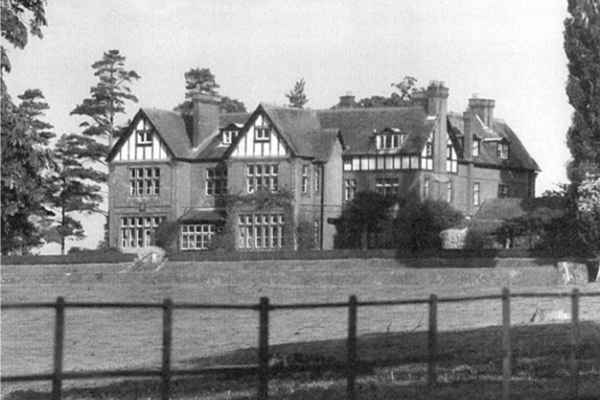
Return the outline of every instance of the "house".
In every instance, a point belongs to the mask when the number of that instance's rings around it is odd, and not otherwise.
[[[296,249],[308,239],[318,249],[333,249],[334,222],[340,217],[343,207],[358,191],[369,190],[384,194],[443,199],[469,215],[475,214],[485,199],[501,197],[529,198],[534,195],[538,166],[506,123],[493,117],[494,100],[470,99],[468,110],[461,115],[446,112],[448,89],[438,82],[432,82],[426,90],[415,95],[411,104],[400,108],[359,109],[351,95],[342,96],[338,106],[328,110],[304,110],[260,104],[252,114],[219,114],[219,98],[201,93],[194,96],[193,116],[183,116],[171,111],[141,108],[108,155],[109,171],[109,244],[130,251],[153,244],[155,230],[162,221],[180,221],[179,245],[180,250],[205,250],[218,235],[228,236],[232,247],[238,250]]]

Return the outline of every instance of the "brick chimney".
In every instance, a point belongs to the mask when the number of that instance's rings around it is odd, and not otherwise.
[[[193,117],[192,140],[192,146],[197,147],[205,140],[219,129],[219,119],[221,98],[219,96],[198,92],[193,95]]]
[[[469,107],[481,120],[486,126],[493,129],[493,110],[495,106],[495,101],[490,99],[471,98],[469,101]]]
[[[431,81],[428,87],[424,91],[418,92],[413,95],[413,101],[418,104],[422,104],[429,116],[441,115],[445,116],[447,112],[447,99],[449,95],[449,90],[445,86],[443,82],[437,81]]]
[[[355,96],[350,92],[346,92],[345,96],[340,96],[339,101],[339,102],[336,108],[352,108],[356,107],[357,104],[355,100]]]

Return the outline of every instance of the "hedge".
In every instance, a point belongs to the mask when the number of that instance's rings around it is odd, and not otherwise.
[[[122,263],[131,262],[136,258],[136,254],[109,253],[102,253],[84,252],[65,255],[37,255],[15,256],[2,256],[1,261],[2,265],[36,265],[43,264],[54,265],[77,264],[99,264]]]

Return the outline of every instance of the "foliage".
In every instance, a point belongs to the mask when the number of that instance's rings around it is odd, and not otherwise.
[[[568,5],[569,16],[565,21],[565,50],[568,60],[568,69],[567,94],[574,109],[571,126],[567,134],[567,144],[572,156],[568,169],[569,178],[574,186],[573,193],[577,206],[575,211],[579,236],[600,261],[600,219],[598,207],[599,196],[600,155],[600,0],[569,0]]]
[[[181,230],[181,223],[177,221],[164,221],[155,229],[155,245],[163,249],[168,252],[174,252],[178,250],[178,240]]]
[[[6,94],[2,99],[1,151],[2,167],[1,171],[2,181],[1,195],[2,199],[2,253],[6,254],[16,251],[27,251],[27,249],[41,244],[41,231],[38,223],[51,214],[43,205],[45,196],[44,179],[44,172],[54,167],[52,152],[47,148],[48,141],[54,134],[49,131],[52,126],[40,119],[48,107],[46,103],[42,103],[43,95],[38,89],[26,91],[23,95],[19,96],[23,101],[21,105],[15,106]]]
[[[235,238],[233,230],[231,224],[224,224],[226,226],[218,227],[215,235],[212,239],[209,246],[209,250],[231,251],[235,251]]]
[[[205,93],[213,95],[218,95],[217,89],[220,87],[216,82],[214,73],[213,75],[209,69],[194,68],[184,73],[186,94],[185,92],[185,101],[174,108],[175,111],[183,115],[192,115],[193,109],[193,104],[192,99],[194,93],[199,92]],[[221,98],[220,113],[229,113],[246,112],[244,102],[224,96]]]
[[[52,166],[51,152],[44,146],[46,128],[36,125],[39,116],[43,115],[43,109],[34,110],[27,106],[29,100],[43,108],[38,101],[43,97],[39,91],[24,94],[23,107],[17,107],[9,95],[2,74],[11,72],[11,66],[6,49],[1,45],[0,72],[1,141],[0,145],[2,165],[1,172],[1,244],[2,254],[21,252],[27,252],[29,248],[41,244],[41,234],[34,220],[47,217],[48,213],[42,204],[44,194],[43,189],[42,171]],[[27,45],[29,34],[42,38],[41,28],[47,24],[43,0],[1,0],[1,21],[0,26],[2,38],[16,48],[23,49]]]
[[[405,76],[401,82],[397,83],[392,83],[391,86],[394,87],[400,91],[400,99],[403,101],[409,101],[412,99],[412,95],[417,91],[416,85],[417,79],[413,77],[409,76]]]
[[[65,242],[67,238],[81,239],[85,237],[82,223],[73,217],[73,213],[89,213],[99,212],[99,206],[102,200],[100,183],[106,183],[106,174],[91,167],[85,161],[86,146],[91,139],[83,136],[74,134],[69,135],[63,134],[55,146],[55,152],[59,165],[58,170],[48,177],[48,202],[58,215],[57,220],[47,235],[47,239],[61,244],[61,254],[65,253]]]
[[[2,0],[1,7],[1,21],[0,26],[2,38],[15,47],[20,49],[24,49],[28,42],[28,34],[43,38],[41,27],[47,25],[44,8],[45,4],[45,0]],[[1,45],[1,63],[0,74],[11,71],[11,65],[5,48]],[[1,84],[1,91],[3,97],[6,92],[6,88],[3,78]],[[28,22],[29,30],[24,19],[24,14],[29,14],[30,18]]]
[[[346,205],[337,228],[335,243],[336,248],[349,249],[364,248],[380,248],[381,244],[378,235],[382,234],[385,230],[381,225],[389,216],[390,208],[394,203],[395,199],[378,193],[367,191],[361,191],[356,194],[353,200]]]
[[[391,86],[399,90],[400,94],[394,92],[388,97],[380,96],[376,95],[369,98],[364,98],[358,101],[358,107],[363,108],[377,108],[400,107],[404,107],[411,104],[413,94],[418,90],[416,86],[417,79],[410,76],[405,76],[401,82],[397,83],[392,83]]]
[[[412,253],[417,253],[428,250],[441,248],[441,244],[440,232],[446,229],[459,227],[463,221],[464,217],[462,213],[455,209],[447,202],[439,200],[426,199],[425,201],[405,201],[400,205],[395,222],[395,229],[396,243],[401,251],[408,251]]]
[[[102,59],[92,64],[92,68],[95,70],[94,74],[100,81],[90,89],[91,97],[85,99],[71,111],[71,115],[79,115],[89,118],[92,122],[84,122],[80,124],[84,135],[98,139],[107,139],[110,147],[116,135],[120,131],[116,125],[115,119],[116,115],[125,113],[125,105],[129,100],[137,104],[138,98],[131,93],[129,85],[140,78],[136,72],[125,68],[126,57],[120,54],[119,50],[109,50],[103,54]],[[96,161],[100,160],[90,155],[90,159]],[[108,146],[104,150],[108,155]]]
[[[579,234],[584,243],[593,251],[596,256],[600,259],[600,174],[590,174],[588,173],[578,188],[578,198],[577,196]]]
[[[474,227],[469,227],[465,240],[465,250],[480,250],[492,247],[492,242],[491,235],[485,230],[480,228]]]
[[[303,78],[301,80],[296,82],[294,88],[284,96],[288,97],[290,107],[301,109],[305,107],[304,106],[309,100],[304,92],[305,88],[305,82]]]
[[[567,141],[572,157],[569,167],[569,177],[575,185],[584,178],[589,169],[593,170],[600,167],[600,30],[600,0],[570,0],[568,4],[568,11],[571,15],[566,19],[564,35],[565,41],[564,47],[568,60],[568,67],[569,75],[567,83],[567,93],[570,103],[575,110],[572,119],[572,123],[567,135]]]
[[[317,247],[315,241],[315,228],[314,224],[307,220],[303,219],[298,222],[297,226],[297,230],[298,250],[313,250]]]

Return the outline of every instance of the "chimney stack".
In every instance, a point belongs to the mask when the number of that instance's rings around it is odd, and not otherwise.
[[[447,99],[449,95],[449,91],[444,82],[438,81],[431,81],[428,87],[424,91],[418,92],[413,95],[413,101],[422,105],[430,116],[441,115],[445,116],[447,111]]]
[[[474,98],[469,99],[469,107],[481,120],[485,125],[491,129],[493,129],[493,110],[495,106],[495,101],[490,99],[482,99],[474,97]]]
[[[352,108],[356,107],[357,103],[356,105],[355,96],[351,93],[353,92],[346,92],[345,96],[340,96],[339,101],[337,108]]]
[[[199,92],[193,94],[193,117],[192,140],[192,147],[197,147],[205,140],[219,129],[219,122],[220,106],[221,100],[220,96]]]

